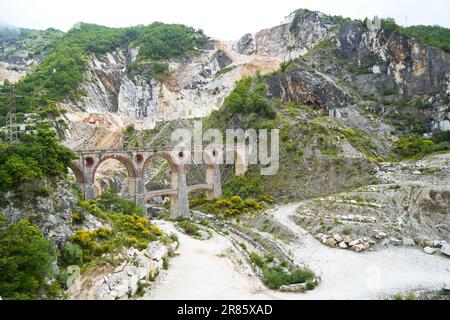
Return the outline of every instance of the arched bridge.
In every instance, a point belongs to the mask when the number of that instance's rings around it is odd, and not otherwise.
[[[109,149],[105,150],[78,150],[74,152],[78,155],[78,159],[71,162],[70,167],[75,175],[77,183],[83,192],[86,200],[92,200],[96,198],[94,183],[97,170],[101,164],[110,159],[114,159],[122,163],[128,172],[129,182],[129,193],[138,206],[145,207],[146,201],[161,196],[171,197],[171,217],[189,216],[189,209],[188,194],[206,190],[207,198],[219,198],[222,194],[220,169],[218,160],[223,156],[223,152],[234,152],[236,175],[244,175],[247,169],[246,152],[246,147],[233,146],[218,150],[210,149],[200,151],[206,163],[206,180],[204,184],[188,186],[186,179],[186,158],[190,154],[193,158],[198,150],[186,150],[175,152],[171,150],[138,149],[126,150]],[[145,169],[148,163],[155,158],[163,158],[170,164],[172,177],[170,189],[147,192],[145,188]]]

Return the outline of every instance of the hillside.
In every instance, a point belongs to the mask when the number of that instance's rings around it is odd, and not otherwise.
[[[386,18],[379,29],[370,29],[366,22],[300,9],[290,14],[284,23],[232,41],[217,40],[187,25],[157,23],[118,29],[80,22],[67,32],[0,28],[0,201],[0,262],[6,266],[0,277],[0,296],[10,299],[61,299],[65,298],[120,299],[150,295],[157,276],[169,268],[169,260],[179,255],[180,234],[190,250],[195,250],[195,241],[205,241],[202,247],[216,258],[197,253],[198,258],[222,270],[226,264],[216,260],[221,254],[235,264],[245,264],[254,276],[246,281],[239,272],[235,273],[248,290],[258,281],[273,291],[301,283],[304,291],[313,291],[320,283],[320,273],[332,270],[323,263],[328,253],[337,261],[350,252],[336,254],[326,250],[350,249],[357,252],[374,253],[373,261],[380,261],[375,254],[394,254],[393,246],[424,247],[440,268],[426,289],[434,292],[445,270],[450,232],[449,162],[450,142],[450,75],[449,30],[441,27],[412,26],[405,29]],[[85,201],[68,164],[77,156],[72,152],[81,149],[120,149],[127,151],[142,147],[153,149],[174,147],[169,137],[176,128],[193,128],[195,120],[202,120],[203,129],[280,129],[280,170],[273,176],[260,176],[261,165],[251,165],[244,177],[236,177],[231,166],[221,166],[222,199],[207,199],[202,192],[189,196],[193,218],[164,221],[153,220],[157,214],[164,220],[169,204],[163,200],[142,208],[120,198],[128,194],[129,182],[137,179],[112,158],[99,168],[94,180],[97,200]],[[144,181],[146,192],[170,188],[173,168],[163,159],[155,159],[145,168]],[[12,144],[7,141],[6,117],[11,101],[8,91],[14,83],[20,142]],[[204,165],[188,165],[186,174],[189,185],[202,184],[206,179]],[[418,262],[412,278],[432,261],[419,250],[412,255]],[[325,273],[325,288],[334,291],[344,277]],[[68,285],[74,265],[82,270],[79,287]],[[406,265],[398,257],[392,260],[394,275]],[[374,292],[378,298],[397,288],[391,285]],[[368,266],[364,256],[356,258],[354,269]],[[321,290],[317,297],[331,297]],[[23,282],[14,275],[20,269]],[[407,256],[406,247],[397,250]],[[193,262],[184,258],[184,266]],[[215,244],[210,251],[208,241]]]

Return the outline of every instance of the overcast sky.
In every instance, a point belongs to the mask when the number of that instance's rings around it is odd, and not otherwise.
[[[291,12],[299,8],[306,8],[321,11],[328,14],[341,15],[356,18],[372,17],[376,14],[383,17],[394,17],[399,24],[405,24],[407,16],[408,25],[414,24],[439,25],[450,27],[450,0],[343,0],[339,1],[333,0],[0,0],[0,24],[4,24],[37,29],[44,29],[51,27],[66,31],[79,21],[109,26],[121,27],[140,24],[148,24],[154,21],[160,21],[168,23],[181,23],[203,29],[207,35],[224,40],[234,40],[248,32],[255,32],[261,29],[277,25]]]

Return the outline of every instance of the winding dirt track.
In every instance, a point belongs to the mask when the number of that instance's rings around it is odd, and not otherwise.
[[[165,222],[158,222],[158,226],[167,233],[175,233],[179,236],[181,256],[170,259],[169,271],[161,274],[155,287],[151,289],[150,294],[144,297],[145,300],[164,299],[184,300],[188,299],[213,300],[218,299],[222,300],[245,299],[271,299],[272,297],[263,291],[266,290],[258,279],[251,273],[251,269],[244,264],[240,266],[235,259],[230,259],[230,256],[235,257],[231,242],[227,238],[215,234],[211,240],[205,241],[196,240],[177,231],[172,224]]]
[[[299,204],[291,204],[274,211],[273,216],[280,223],[298,235],[295,241],[286,247],[292,252],[297,263],[307,265],[322,277],[322,282],[318,288],[305,294],[286,294],[272,291],[265,288],[259,279],[252,275],[247,265],[238,263],[230,241],[224,237],[216,234],[210,241],[197,241],[176,231],[172,224],[163,221],[160,227],[167,232],[174,232],[179,236],[181,256],[173,258],[168,272],[163,274],[149,294],[143,299],[221,299],[227,300],[278,299],[320,299],[355,299],[359,300],[372,299],[382,299],[395,294],[420,289],[441,289],[445,283],[450,285],[450,259],[440,256],[428,256],[417,248],[391,248],[359,254],[346,250],[332,249],[322,245],[304,230],[291,221],[290,217],[296,212]]]
[[[386,298],[386,296],[418,289],[441,289],[444,284],[450,285],[450,260],[442,256],[430,256],[424,253],[418,248],[409,248],[403,247],[382,249],[378,251],[359,254],[346,250],[328,248],[317,241],[307,232],[292,221],[290,217],[296,213],[299,205],[293,204],[281,208],[274,212],[274,218],[281,224],[285,226],[298,235],[295,241],[288,247],[294,255],[296,262],[306,264],[322,276],[322,283],[317,289],[307,294],[305,298],[322,299],[369,299]]]

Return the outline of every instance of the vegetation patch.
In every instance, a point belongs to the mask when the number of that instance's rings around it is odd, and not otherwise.
[[[450,132],[434,133],[431,139],[425,139],[417,135],[407,135],[402,137],[395,142],[390,154],[391,160],[420,159],[431,154],[441,152],[446,152],[450,150]]]
[[[68,149],[60,145],[54,132],[45,128],[40,128],[35,135],[25,135],[21,136],[23,142],[14,144],[7,145],[0,143],[0,203],[4,204],[6,194],[10,191],[15,191],[15,197],[18,203],[26,201],[30,201],[37,196],[50,196],[51,190],[43,181],[52,181],[55,183],[68,173],[68,164],[76,156]]]
[[[262,270],[263,283],[271,289],[278,290],[283,286],[287,286],[297,284],[301,284],[305,283],[308,290],[313,290],[316,286],[315,274],[310,270],[306,268],[299,269],[299,268],[288,270],[284,264],[280,265],[275,263],[272,255],[269,255],[262,257],[255,253],[251,253],[250,256],[251,263],[255,266]]]
[[[81,230],[77,230],[75,234],[60,252],[59,261],[62,266],[76,265],[85,266],[91,262],[102,257],[106,253],[112,254],[116,253],[124,247],[132,247],[142,250],[146,249],[150,242],[160,239],[170,241],[163,233],[146,218],[141,215],[142,211],[133,204],[120,199],[111,192],[108,192],[98,200],[84,201],[80,202],[77,213],[84,216],[90,214],[102,221],[104,227],[91,231]]]
[[[194,208],[203,212],[215,214],[220,218],[224,218],[241,215],[243,214],[252,212],[253,213],[260,212],[266,207],[261,203],[252,198],[244,199],[239,196],[233,196],[231,197],[223,197],[219,199],[211,199],[203,198],[191,199],[190,204],[191,208]]]
[[[43,296],[51,297],[58,292],[58,283],[55,290],[55,283],[48,284],[47,279],[53,276],[53,262],[55,261],[56,251],[51,243],[43,236],[42,232],[28,221],[24,220],[8,226],[0,215],[0,294],[3,299],[24,300],[33,299],[37,299]]]

